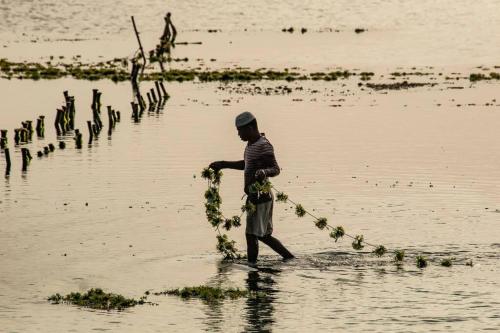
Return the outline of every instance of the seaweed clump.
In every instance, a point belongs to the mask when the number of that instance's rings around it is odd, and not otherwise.
[[[488,75],[490,76],[480,73],[473,73],[469,75],[469,80],[472,82],[480,81],[485,80],[500,80],[500,73],[492,72]]]
[[[369,88],[376,90],[397,90],[413,88],[425,86],[433,86],[437,84],[433,83],[423,83],[413,82],[409,83],[408,81],[401,81],[403,82],[391,83],[382,83],[378,84],[374,83],[368,83],[365,85]]]
[[[216,302],[227,299],[250,298],[260,298],[265,297],[265,294],[261,292],[257,292],[243,289],[235,288],[231,288],[225,289],[217,287],[203,286],[185,287],[181,289],[173,289],[153,294],[158,295],[171,295],[178,296],[185,300],[195,298],[197,298],[209,303]]]
[[[47,298],[47,300],[54,304],[64,303],[101,310],[117,310],[119,311],[136,305],[145,303],[145,298],[141,298],[140,300],[130,299],[118,294],[106,293],[101,288],[93,288],[82,294],[78,292],[73,292],[65,296],[63,296],[57,293]]]

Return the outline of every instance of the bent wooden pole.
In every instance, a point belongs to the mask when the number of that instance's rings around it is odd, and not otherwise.
[[[131,16],[131,21],[132,19],[133,26],[137,39],[141,53],[143,60],[143,65],[141,68],[141,77],[143,74],[143,72],[146,65],[146,59],[142,45],[136,25],[134,18],[134,16]]]

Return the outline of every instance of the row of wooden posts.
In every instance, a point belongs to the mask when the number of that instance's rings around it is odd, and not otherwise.
[[[132,87],[134,95],[134,101],[131,102],[132,112],[132,117],[135,122],[139,122],[141,116],[146,109],[146,104],[144,99],[140,91],[138,80],[139,73],[142,66],[135,61],[134,60],[132,64],[131,79]],[[163,81],[155,81],[155,87],[150,89],[146,94],[148,99],[149,107],[148,111],[154,111],[156,107],[158,111],[163,108],[165,103],[170,97],[165,88]]]
[[[65,104],[60,108],[57,109],[54,124],[56,131],[58,137],[67,135],[74,131],[74,135],[75,145],[77,149],[82,149],[82,134],[79,129],[75,129],[75,118],[76,114],[75,101],[75,97],[69,95],[68,91],[64,91]],[[87,121],[89,132],[89,145],[93,140],[97,138],[103,127],[101,116],[101,104],[100,100],[101,94],[97,89],[93,89],[93,101],[91,106],[93,115],[93,121]],[[32,120],[22,122],[22,127],[14,129],[14,141],[16,145],[25,144],[32,142],[34,130],[33,129]],[[0,147],[4,152],[6,163],[6,175],[9,175],[12,164],[8,144],[7,130],[3,129],[0,132]],[[110,106],[107,106],[109,122],[108,135],[111,135],[116,123],[120,121],[120,112],[115,110]],[[28,166],[32,158],[29,148],[21,147],[22,161],[22,171],[27,171]],[[38,138],[44,138],[45,134],[45,116],[42,115],[37,118],[36,131]],[[42,157],[55,150],[55,146],[51,143],[42,150],[37,152],[37,157]],[[64,149],[67,144],[63,141],[59,141],[59,148]]]
[[[83,136],[79,129],[75,129],[75,120],[76,114],[75,101],[75,97],[69,95],[68,91],[64,91],[65,104],[60,108],[57,109],[54,125],[58,137],[74,133],[75,147],[80,150],[83,145]],[[101,99],[102,93],[97,89],[93,89],[93,95],[91,107],[93,119],[87,121],[89,136],[88,145],[92,144],[93,140],[97,140],[104,126],[101,117]],[[141,67],[134,62],[132,70],[132,84],[135,96],[135,100],[131,102],[133,122],[139,122],[140,118],[145,110],[147,106],[140,92],[139,86],[137,82],[137,76]],[[162,81],[155,81],[155,88],[151,88],[147,95],[149,106],[148,111],[161,110],[169,97]],[[32,141],[34,131],[32,121],[29,120],[22,123],[22,127],[14,130],[14,140],[16,145],[26,144]],[[7,130],[3,129],[0,132],[0,147],[4,152],[6,163],[6,175],[10,174],[11,164],[12,166],[8,145]],[[107,106],[108,122],[108,137],[110,137],[116,125],[121,119],[121,112],[114,110],[111,106]],[[22,171],[27,171],[27,169],[32,157],[28,148],[22,146],[21,150],[22,156]],[[38,138],[44,138],[45,134],[45,116],[42,115],[37,118],[36,133]],[[43,148],[43,151],[38,151],[36,156],[41,157],[55,151],[55,146],[51,143]],[[63,141],[59,141],[59,148],[64,149],[67,144]]]

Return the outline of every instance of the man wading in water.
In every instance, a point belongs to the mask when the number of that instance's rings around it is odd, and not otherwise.
[[[248,112],[244,112],[237,116],[235,122],[241,140],[248,142],[244,154],[244,160],[236,161],[218,161],[211,163],[209,167],[216,171],[226,168],[240,170],[244,170],[244,190],[247,195],[247,199],[257,207],[254,213],[247,213],[246,229],[247,251],[248,261],[250,265],[255,265],[258,257],[258,240],[262,241],[285,259],[291,259],[295,257],[283,246],[279,240],[271,236],[273,229],[272,218],[274,197],[272,193],[250,193],[249,187],[257,181],[262,182],[268,177],[272,177],[276,176],[281,172],[275,158],[273,147],[269,141],[259,132],[256,119],[252,113]]]

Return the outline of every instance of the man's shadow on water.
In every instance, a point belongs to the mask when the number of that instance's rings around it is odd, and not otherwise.
[[[245,281],[247,290],[265,295],[262,297],[249,297],[245,299],[244,311],[242,315],[245,320],[245,323],[243,331],[248,332],[272,332],[272,327],[275,322],[274,314],[275,310],[273,303],[276,299],[277,287],[276,277],[281,271],[274,268],[261,267],[258,271],[248,271]],[[224,331],[225,322],[224,313],[229,308],[223,306],[223,302],[215,302],[207,304],[205,313],[207,317],[207,330],[212,331]],[[240,270],[233,269],[234,265],[220,262],[218,266],[218,270],[217,274],[212,280],[214,284],[221,286],[228,283],[229,276]]]

